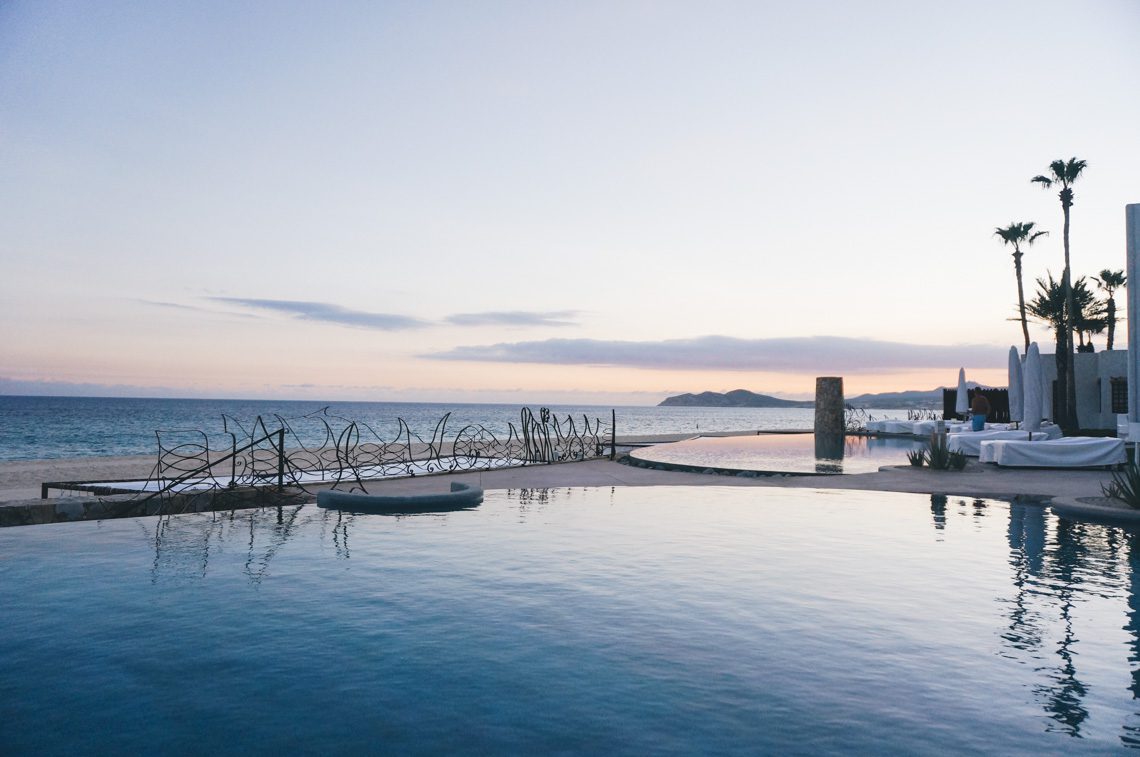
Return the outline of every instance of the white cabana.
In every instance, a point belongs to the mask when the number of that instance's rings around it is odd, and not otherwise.
[[[959,415],[965,417],[969,410],[968,390],[967,388],[964,368],[960,368],[957,387],[956,396],[955,412]]]
[[[1008,392],[1010,421],[1019,422],[1024,418],[1023,388],[1022,366],[1017,347],[1011,346],[1008,361]]]
[[[1033,342],[1028,349],[1023,374],[1023,381],[1025,389],[1023,399],[1023,427],[1031,432],[1040,429],[1042,417],[1041,413],[1042,405],[1041,397],[1042,387],[1042,374],[1040,354],[1037,343]]]

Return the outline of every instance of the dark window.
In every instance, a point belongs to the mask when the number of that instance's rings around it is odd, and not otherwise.
[[[1114,377],[1110,379],[1110,385],[1112,412],[1115,414],[1124,414],[1128,413],[1128,387],[1126,378],[1118,377]]]

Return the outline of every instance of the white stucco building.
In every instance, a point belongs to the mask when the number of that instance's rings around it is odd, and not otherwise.
[[[1117,429],[1117,415],[1128,414],[1128,350],[1112,350],[1099,352],[1075,354],[1076,393],[1078,424],[1081,429]],[[1059,404],[1061,400],[1056,396],[1055,381],[1057,374],[1054,353],[1041,355],[1042,366],[1047,379],[1054,388],[1054,402]]]

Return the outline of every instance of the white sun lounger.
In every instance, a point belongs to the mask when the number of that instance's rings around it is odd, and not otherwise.
[[[1120,439],[1093,437],[1063,437],[1065,438],[1040,441],[982,440],[979,458],[981,462],[993,462],[1000,466],[1015,467],[1078,468],[1112,466],[1125,463],[1127,459],[1124,441]]]
[[[993,430],[989,431],[953,433],[947,435],[948,443],[948,450],[972,457],[979,457],[982,442],[989,440],[1000,440],[1043,441],[1049,438],[1047,433],[1042,432],[1012,431]]]
[[[911,435],[921,438],[925,438],[935,431],[938,421],[934,420],[922,420],[916,421],[889,419],[867,421],[866,430],[870,433],[900,435]],[[945,421],[946,428],[949,433],[983,433],[973,432],[970,422]],[[1054,424],[1042,424],[1040,431],[1048,434],[1048,438],[1058,438],[1062,435],[1060,428]],[[1012,430],[1011,424],[1003,423],[987,423],[985,427],[985,433]]]
[[[886,419],[884,420],[874,420],[866,422],[866,428],[868,432],[875,433],[902,434],[907,434],[911,433],[911,422],[903,420]]]

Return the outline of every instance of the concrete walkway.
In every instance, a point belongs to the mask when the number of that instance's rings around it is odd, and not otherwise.
[[[1119,514],[1123,510],[1140,518],[1140,512],[1103,498],[1102,486],[1112,481],[1112,472],[1101,470],[1063,470],[1007,469],[970,462],[965,470],[953,472],[903,466],[885,467],[874,473],[833,475],[744,477],[642,468],[601,459],[582,462],[370,481],[366,484],[369,493],[388,496],[447,492],[452,481],[475,484],[487,490],[543,489],[577,487],[654,486],[690,486],[775,487],[902,492],[981,498],[1038,500],[1056,505],[1111,507],[1110,513]],[[0,525],[20,525],[153,514],[150,510],[133,508],[131,498],[59,497],[43,501],[18,485],[10,488],[0,487]],[[226,509],[265,506],[286,499],[297,502],[314,500],[317,488],[309,488],[307,492],[297,491],[283,495],[268,490],[254,491],[241,502],[227,500]],[[140,465],[142,460],[121,461]],[[156,499],[151,506],[160,506]]]
[[[1101,497],[1101,485],[1111,481],[1111,472],[1096,470],[1052,470],[1004,469],[972,462],[961,472],[945,472],[907,466],[885,468],[876,473],[808,476],[783,476],[748,478],[642,468],[603,460],[408,479],[395,479],[368,483],[368,491],[382,494],[409,494],[445,491],[451,480],[478,484],[485,489],[526,489],[587,486],[705,486],[780,487],[890,491],[1000,498],[1027,497]]]

